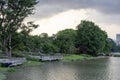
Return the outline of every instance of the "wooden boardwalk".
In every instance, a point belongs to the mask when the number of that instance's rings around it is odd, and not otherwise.
[[[20,65],[24,63],[25,61],[26,63],[26,58],[14,58],[10,59],[0,59],[0,64],[3,66],[8,67]]]
[[[52,61],[59,60],[63,59],[63,56],[59,55],[61,56],[53,55],[46,55],[42,56],[30,56],[30,57],[38,59],[42,61]]]

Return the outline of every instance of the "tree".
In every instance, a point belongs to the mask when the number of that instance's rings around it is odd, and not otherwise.
[[[111,39],[109,37],[106,41],[105,48],[104,47],[103,51],[106,55],[110,53],[113,45],[112,46]]]
[[[56,35],[56,40],[55,41],[56,43],[55,44],[60,48],[60,52],[63,53],[69,53],[67,54],[75,53],[76,50],[75,45],[75,41],[77,34],[75,30],[71,29],[67,29],[65,30],[59,31]]]
[[[120,45],[116,45],[115,41],[109,38],[109,42],[111,45],[111,52],[120,52]]]
[[[77,27],[77,35],[78,33],[77,42],[77,48],[79,49],[78,52],[80,53],[89,54],[95,56],[99,54],[100,53],[104,52],[104,51],[106,47],[106,44],[108,43],[106,43],[108,39],[107,36],[106,32],[101,30],[98,26],[99,25],[95,25],[93,22],[87,21],[81,21],[81,22]]]
[[[42,45],[40,45],[43,52],[44,53],[55,53],[59,52],[59,48],[55,45],[53,41],[54,41],[53,37],[49,37],[47,33],[43,33],[40,35],[41,39],[41,43],[40,44]]]
[[[108,38],[108,41],[110,48],[109,48],[111,52],[115,52],[116,48],[116,44],[114,40],[110,38]]]
[[[0,46],[2,47],[2,51],[7,54],[7,56],[11,57],[11,55],[12,45],[11,47],[12,38],[14,34],[15,33],[20,29],[25,28],[25,26],[27,30],[28,28],[33,26],[36,27],[36,25],[34,25],[30,22],[29,24],[28,22],[28,26],[26,26],[23,22],[25,18],[32,14],[33,14],[34,6],[35,4],[36,6],[37,2],[36,0],[0,0],[0,30],[1,44]]]

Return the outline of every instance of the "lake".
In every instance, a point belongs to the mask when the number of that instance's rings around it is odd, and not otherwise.
[[[107,58],[96,59],[80,61],[66,62],[46,62],[46,63],[39,66],[25,67],[16,72],[8,73],[7,78],[6,80],[120,80],[120,58],[114,57],[111,57]]]

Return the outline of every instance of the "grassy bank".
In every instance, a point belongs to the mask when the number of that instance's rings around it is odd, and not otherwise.
[[[86,59],[93,57],[89,55],[82,55],[84,54],[78,55],[72,54],[74,55],[70,55],[64,56],[64,57],[62,61],[73,61]]]
[[[120,54],[114,54],[116,55],[112,55],[115,57],[120,57]]]
[[[29,61],[25,62],[22,66],[32,66],[41,65],[43,63],[39,61]]]
[[[0,80],[4,80],[5,79],[5,75],[4,74],[0,72]]]
[[[5,77],[5,73],[9,71],[9,68],[0,67],[0,80],[4,80],[6,76]]]

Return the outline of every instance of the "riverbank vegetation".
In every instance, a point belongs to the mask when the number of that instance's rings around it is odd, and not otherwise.
[[[74,55],[70,55],[64,56],[64,57],[62,61],[74,61],[87,59],[92,58],[92,56],[88,55],[80,54],[82,55],[78,55],[72,54]]]
[[[0,65],[0,80],[4,80],[6,77],[6,73],[9,72],[13,72],[17,70],[13,68],[11,68],[1,67]]]
[[[112,56],[116,57],[120,57],[120,53],[113,53]]]
[[[18,71],[20,67],[24,67],[37,66],[42,64],[42,62],[38,61],[29,61],[31,60],[28,61],[24,63],[20,66],[16,67],[1,67],[0,65],[0,80],[4,80],[6,77],[6,73],[10,72],[14,72]]]
[[[25,62],[22,66],[34,66],[41,65],[43,63],[39,61],[29,61]]]
[[[4,80],[5,79],[5,75],[4,74],[0,72],[0,80]]]

